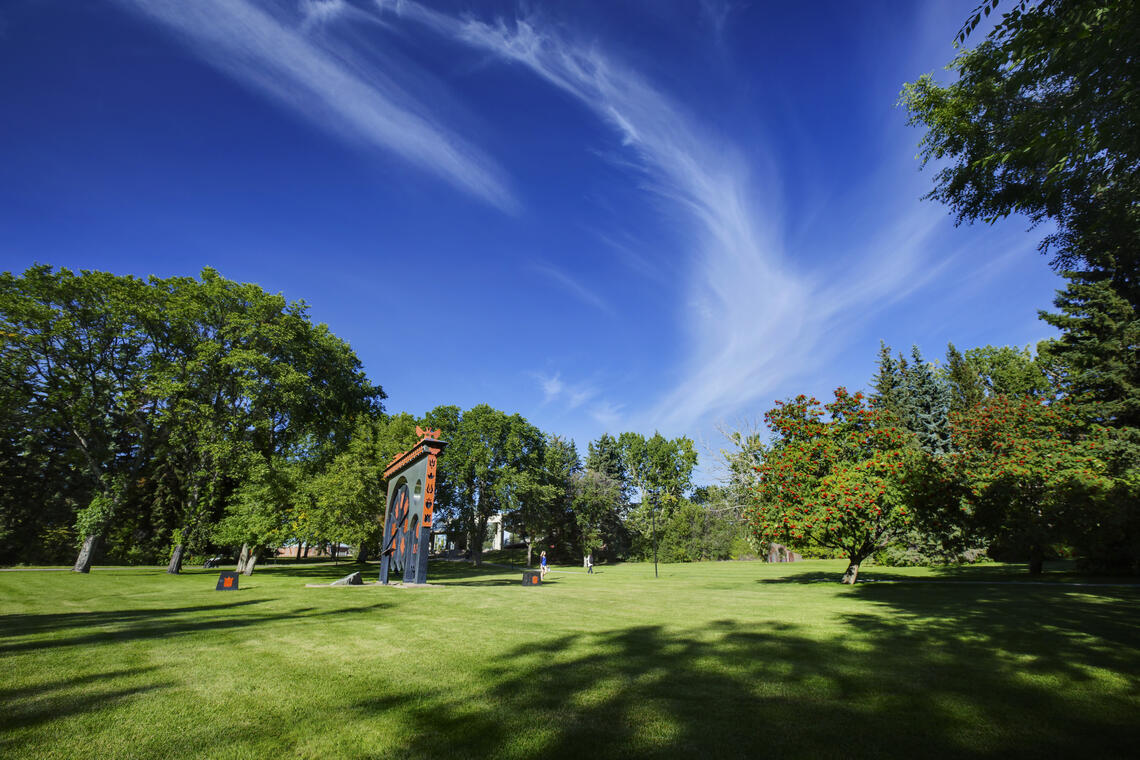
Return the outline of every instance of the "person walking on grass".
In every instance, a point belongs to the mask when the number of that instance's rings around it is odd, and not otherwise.
[[[592,553],[591,553],[586,556],[586,562],[587,574],[593,574],[594,570],[594,565]]]
[[[540,573],[543,580],[548,572],[547,557],[545,550],[540,553]]]

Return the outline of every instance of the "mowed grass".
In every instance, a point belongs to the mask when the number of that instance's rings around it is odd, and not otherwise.
[[[650,565],[602,566],[593,577],[576,568],[553,572],[542,588],[522,588],[519,572],[440,562],[431,566],[432,588],[306,588],[304,584],[334,580],[353,568],[342,565],[261,568],[235,592],[215,592],[216,571],[191,570],[176,578],[157,570],[98,568],[87,577],[64,572],[0,572],[0,755],[7,758],[704,757],[1135,757],[1140,741],[1140,588],[1026,584],[1022,570],[992,566],[952,572],[867,570],[863,576],[925,582],[837,584],[842,562],[663,565],[657,580]]]

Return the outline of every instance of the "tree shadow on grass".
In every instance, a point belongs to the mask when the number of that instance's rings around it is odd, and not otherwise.
[[[106,710],[124,701],[170,688],[173,684],[166,682],[148,682],[130,686],[122,686],[115,683],[146,678],[155,668],[145,667],[90,674],[48,682],[41,682],[32,687],[0,689],[0,754],[16,750],[22,743],[19,730],[85,713]]]
[[[792,573],[786,573],[776,577],[769,577],[759,578],[755,581],[760,584],[818,583],[834,582],[838,583],[842,577],[841,573],[812,570],[806,570]]]
[[[428,582],[443,584],[449,586],[506,586],[521,585],[522,569],[515,570],[498,567],[478,567],[466,562],[456,562],[443,561],[429,563]]]
[[[207,631],[222,631],[251,627],[279,620],[284,617],[296,619],[341,616],[386,608],[386,604],[378,602],[371,605],[319,610],[309,607],[283,611],[265,612],[246,608],[252,605],[262,604],[262,600],[245,600],[216,605],[42,614],[20,614],[0,615],[0,654],[74,646],[88,646],[142,639],[161,638]],[[64,631],[66,635],[52,636]]]
[[[308,579],[324,579],[335,580],[355,572],[360,572],[365,579],[376,579],[379,573],[379,564],[370,562],[363,563],[345,562],[338,565],[329,564],[296,565],[285,563],[264,566],[259,565],[251,577],[255,578],[261,574],[277,577],[287,576]]]
[[[1083,589],[1060,586],[998,585],[942,585],[933,594],[930,586],[900,584],[856,585],[851,591],[859,599],[889,611],[888,617],[872,613],[845,616],[847,625],[875,636],[884,624],[903,629],[921,631],[922,635],[955,649],[967,660],[997,646],[1017,659],[1021,674],[1046,673],[1061,675],[1074,682],[1087,681],[1095,669],[1118,672],[1130,678],[1135,693],[1140,694],[1140,589],[1120,588]]]
[[[790,623],[750,625],[726,619],[688,631],[653,625],[564,635],[515,647],[479,670],[480,687],[441,684],[434,692],[394,693],[355,704],[361,718],[398,710],[414,731],[409,739],[389,748],[393,756],[506,757],[879,757],[883,756],[978,757],[1131,756],[1139,739],[1137,672],[1139,661],[1136,605],[1119,597],[1074,598],[1041,608],[1042,600],[1010,592],[971,601],[966,594],[942,600],[912,589],[900,598],[893,587],[866,586],[856,592],[880,610],[847,616],[840,634],[829,637]]]
[[[428,583],[444,583],[449,585],[488,586],[521,584],[521,573],[525,568],[508,568],[489,566],[477,567],[470,562],[431,560],[428,569]],[[370,563],[365,564],[319,565],[291,565],[286,563],[257,569],[251,580],[263,573],[275,578],[292,577],[309,582],[339,579],[352,572],[360,571],[365,580],[372,581],[379,579],[379,563]],[[390,577],[390,583],[399,583],[403,572],[394,572]],[[217,574],[217,570],[202,571],[194,570],[206,574]],[[250,582],[243,578],[242,583]]]
[[[1140,586],[1140,580],[1134,576],[1093,576],[1077,572],[1071,563],[1058,563],[1050,567],[1048,562],[1045,573],[1035,576],[1029,574],[1025,566],[1014,564],[951,565],[922,568],[919,575],[897,568],[875,565],[864,565],[860,570],[857,586],[884,581],[919,584],[964,582],[962,583],[992,583],[1032,585],[1085,584],[1101,585]],[[795,569],[795,564],[789,564],[785,573],[775,577],[758,578],[756,582],[762,584],[811,583],[841,582],[842,570],[823,571],[812,569]]]

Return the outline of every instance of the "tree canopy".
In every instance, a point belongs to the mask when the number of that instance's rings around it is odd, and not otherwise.
[[[850,563],[843,582],[855,583],[861,563],[904,529],[911,519],[906,488],[906,475],[912,460],[905,432],[888,420],[882,425],[883,413],[869,408],[862,393],[852,394],[838,387],[834,401],[827,404],[803,395],[778,404],[764,416],[776,439],[761,465],[756,498],[745,515],[757,538],[764,543],[774,541],[799,547],[821,547],[842,553]]]
[[[899,102],[908,110],[910,123],[927,129],[919,147],[923,163],[939,162],[931,198],[947,203],[962,221],[991,221],[1017,212],[1036,223],[1051,221],[1057,228],[1042,241],[1042,251],[1051,251],[1058,269],[1105,272],[1114,289],[1136,309],[1140,304],[1140,164],[1140,16],[1140,3],[1097,0],[1044,0],[1035,4],[1015,3],[982,42],[961,52],[949,65],[958,78],[944,86],[928,74],[905,86]],[[996,3],[983,3],[986,15]]]

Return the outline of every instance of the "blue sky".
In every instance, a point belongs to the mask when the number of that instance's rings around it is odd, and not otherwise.
[[[990,227],[955,227],[945,207],[920,199],[932,180],[915,159],[919,135],[894,105],[902,83],[947,64],[956,32],[976,1],[788,3],[640,0],[519,3],[391,0],[105,0],[9,0],[0,10],[0,266],[18,272],[35,262],[140,275],[195,275],[205,266],[310,304],[312,317],[352,344],[393,411],[420,413],[436,405],[486,402],[585,445],[606,430],[690,435],[708,452],[722,447],[718,427],[735,428],[759,418],[775,398],[868,384],[880,340],[940,359],[947,345],[1033,344],[1052,334],[1036,317],[1061,282],[1035,248],[1042,234],[1018,218]],[[715,479],[716,469],[703,455],[700,479]]]

